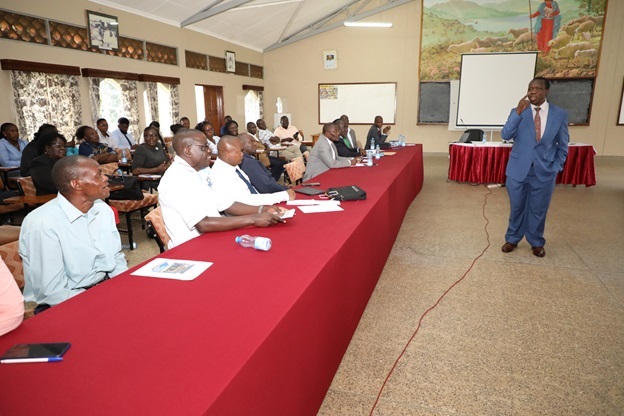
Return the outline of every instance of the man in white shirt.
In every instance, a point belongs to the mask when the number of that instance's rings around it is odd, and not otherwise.
[[[226,195],[236,201],[251,205],[270,205],[295,199],[295,192],[291,189],[274,193],[262,194],[257,191],[253,186],[246,173],[241,170],[238,165],[242,162],[243,156],[243,145],[240,138],[232,136],[223,136],[218,145],[218,157],[212,168],[212,175],[213,186],[216,191]]]
[[[289,118],[286,116],[282,116],[280,120],[281,125],[276,128],[273,134],[281,139],[282,144],[287,144],[298,147],[303,155],[308,159],[309,152],[306,145],[302,143],[304,138],[302,132],[294,126],[289,124]]]
[[[136,141],[128,130],[130,121],[124,117],[118,118],[118,129],[112,132],[110,135],[109,147],[113,148],[116,152],[119,149],[133,149],[137,147]]]
[[[284,157],[288,162],[295,158],[304,156],[298,146],[288,146],[283,148],[281,144],[281,139],[273,134],[270,130],[267,129],[265,121],[262,119],[258,119],[256,123],[257,127],[257,131],[258,137],[263,144],[269,145],[269,148],[280,148],[280,156]],[[276,152],[272,152],[272,154]]]
[[[265,227],[282,221],[280,216],[283,212],[282,208],[262,206],[258,207],[240,203],[214,190],[209,166],[211,154],[206,136],[197,130],[183,129],[174,136],[173,145],[176,155],[172,164],[162,177],[159,186],[159,199],[167,232],[171,239],[168,247],[171,248],[200,235],[202,233],[234,229],[253,225]],[[226,217],[221,216],[221,212],[228,213]]]

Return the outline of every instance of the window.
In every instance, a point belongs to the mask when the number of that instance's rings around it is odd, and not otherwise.
[[[145,112],[148,122],[145,124],[149,124],[153,121],[159,121],[161,133],[165,137],[173,135],[172,134],[169,128],[173,123],[172,112],[171,86],[167,84],[150,82],[146,82],[146,89],[144,93]]]
[[[261,116],[260,105],[260,101],[259,96],[257,92],[249,89],[245,97],[245,124],[249,122],[255,123]]]
[[[114,130],[117,124],[117,120],[121,117],[129,117],[123,113],[123,99],[121,85],[116,81],[109,78],[104,78],[100,84],[100,106],[99,110],[100,118],[103,118],[107,120],[109,124],[109,130]]]

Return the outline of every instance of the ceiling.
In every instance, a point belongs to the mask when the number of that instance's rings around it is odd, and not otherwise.
[[[341,26],[344,20],[356,21],[370,17],[374,21],[379,18],[376,14],[414,0],[90,0],[93,2],[129,12],[179,27],[185,27],[255,50],[265,52]]]

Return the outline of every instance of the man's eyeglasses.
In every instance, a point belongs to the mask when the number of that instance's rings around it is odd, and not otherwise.
[[[209,145],[191,144],[186,147],[188,147],[195,146],[200,147],[202,152],[204,152],[211,149]]]

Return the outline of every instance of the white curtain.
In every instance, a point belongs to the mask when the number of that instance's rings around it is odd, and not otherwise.
[[[153,121],[157,121],[159,117],[158,94],[158,87],[156,82],[145,82],[148,102],[150,110],[151,115],[151,119],[147,121],[146,125]]]
[[[82,120],[82,114],[79,83],[79,77],[74,75],[55,74],[35,72],[11,71],[10,74],[15,103],[17,122],[21,137],[30,141],[40,125],[46,123],[55,125],[59,131],[70,140]]]
[[[129,80],[118,80],[122,91],[123,113],[131,121],[129,129],[137,142],[139,142],[142,135],[142,131],[139,126],[138,90],[138,82]]]
[[[172,123],[174,124],[179,122],[179,85],[175,84],[170,84],[169,87],[170,93],[171,115]]]

